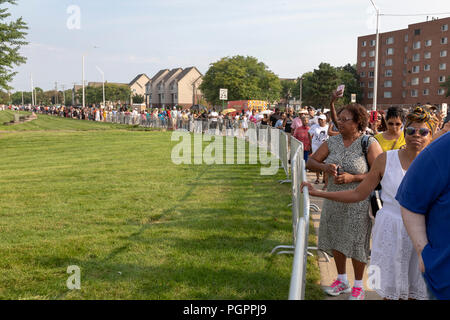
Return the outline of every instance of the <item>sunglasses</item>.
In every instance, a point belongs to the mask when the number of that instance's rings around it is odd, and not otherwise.
[[[403,123],[398,123],[388,122],[387,125],[392,126],[401,126],[402,124]]]
[[[426,137],[430,132],[430,130],[426,128],[422,128],[418,129],[411,127],[409,127],[405,129],[405,133],[408,135],[414,135],[418,130],[418,132],[421,136]]]

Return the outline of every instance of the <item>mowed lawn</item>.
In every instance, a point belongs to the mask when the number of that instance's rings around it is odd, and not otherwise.
[[[270,251],[275,245],[292,243],[291,211],[286,205],[291,202],[290,185],[276,183],[285,176],[281,169],[276,176],[260,176],[260,165],[174,165],[171,159],[172,148],[178,142],[171,142],[171,132],[140,131],[124,126],[56,118],[38,114],[39,119],[29,123],[8,127],[0,126],[0,299],[287,299],[292,268],[292,256],[271,256]],[[307,299],[321,299],[316,258],[308,258]],[[65,284],[69,276],[67,267],[76,264],[81,270],[81,290],[69,290]],[[12,117],[9,111],[0,113],[0,119]]]

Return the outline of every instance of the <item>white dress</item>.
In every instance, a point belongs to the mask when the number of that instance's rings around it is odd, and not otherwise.
[[[376,291],[381,297],[392,300],[396,300],[400,299],[405,300],[409,299],[424,300],[428,299],[426,285],[419,268],[419,264],[418,257],[404,225],[401,214],[401,209],[399,204],[395,197],[399,186],[405,174],[405,170],[402,168],[398,154],[399,150],[387,151],[387,156],[385,172],[381,182],[382,189],[381,196],[383,203],[383,208],[377,213],[374,226],[372,232],[372,250],[370,262],[371,268],[371,274],[375,281],[371,282],[374,286]],[[378,282],[374,274],[378,269],[380,277]]]

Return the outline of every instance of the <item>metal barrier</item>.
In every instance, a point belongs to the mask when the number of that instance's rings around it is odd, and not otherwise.
[[[279,157],[282,163],[282,165],[286,174],[286,180],[284,180],[278,181],[282,184],[291,182],[291,180],[289,176],[289,163],[288,158],[289,160],[288,151],[288,138],[287,134],[283,131],[280,130],[279,139]]]

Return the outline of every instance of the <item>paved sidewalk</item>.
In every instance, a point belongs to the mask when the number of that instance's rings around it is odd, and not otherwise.
[[[337,272],[333,257],[330,257],[328,263],[323,252],[319,252],[319,265],[321,276],[321,286],[325,288],[325,287],[330,285],[337,277]],[[368,289],[367,284],[367,267],[363,279],[366,295],[366,300],[383,300],[375,291]],[[313,222],[317,236],[320,222],[320,217],[321,211],[317,212],[311,211],[311,218]],[[351,259],[347,259],[347,275],[351,286],[354,282],[354,278],[353,267],[351,261]],[[336,297],[327,296],[326,300],[347,300],[350,294],[342,294]],[[321,209],[323,205],[323,198],[311,197],[311,204],[315,204]],[[308,181],[312,183],[316,180],[316,173],[307,172]],[[321,189],[324,185],[321,183],[315,187]],[[320,180],[322,181],[322,177]]]

